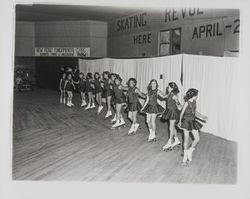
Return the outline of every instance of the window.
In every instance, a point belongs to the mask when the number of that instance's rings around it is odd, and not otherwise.
[[[159,44],[159,54],[160,56],[169,55],[180,54],[181,50],[181,28],[175,28],[177,29],[166,30],[160,31]]]

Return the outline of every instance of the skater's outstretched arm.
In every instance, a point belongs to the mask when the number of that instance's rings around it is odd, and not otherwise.
[[[66,80],[64,86],[64,90],[66,90],[66,86],[68,82],[68,80]]]
[[[201,118],[206,121],[208,120],[208,117],[203,115],[200,113],[196,111],[195,114],[196,116]]]
[[[147,94],[146,96],[146,100],[141,110],[143,110],[147,104],[149,100],[149,96]]]
[[[60,79],[59,88],[60,92],[61,90],[62,79]]]
[[[147,95],[143,93],[137,88],[136,87],[135,93],[138,93],[140,97],[145,98],[147,97]]]
[[[188,101],[187,103],[186,101],[183,107],[181,112],[178,126],[180,127],[181,125],[183,116],[186,109],[188,105]]]
[[[175,100],[177,108],[180,110],[182,109],[182,106],[179,100],[178,95],[174,95],[173,98],[173,100]]]
[[[162,99],[166,99],[168,96],[168,94],[164,94],[161,90],[158,90],[157,95],[159,95]]]

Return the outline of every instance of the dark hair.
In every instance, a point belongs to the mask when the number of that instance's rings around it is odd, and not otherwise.
[[[134,78],[129,78],[128,82],[127,83],[128,87],[130,83],[130,81],[133,81],[135,83],[135,87],[137,84],[137,80]]]
[[[84,73],[82,72],[80,72],[79,75],[83,75],[84,77]]]
[[[92,73],[88,72],[90,73],[87,73],[86,78],[88,79],[92,79]]]
[[[188,91],[186,93],[185,98],[184,96],[185,101],[187,101],[193,97],[198,95],[198,90],[194,88],[192,88],[188,89]]]
[[[118,75],[119,76],[116,76],[115,80],[120,80],[118,81],[122,82],[122,78]]]
[[[156,79],[152,79],[149,84],[147,88],[149,92],[150,91],[152,90],[152,85],[151,87],[152,82],[155,82],[156,84],[156,89],[157,89],[159,85],[158,84],[158,83]]]
[[[110,77],[114,77],[116,79],[118,76],[119,78],[119,75],[115,73],[111,73],[110,76]]]
[[[95,79],[100,79],[100,75],[97,71],[96,73],[95,71],[94,76]],[[98,75],[98,77],[96,78],[96,75]]]
[[[175,82],[171,82],[167,85],[171,86],[169,87],[173,89],[171,92],[174,94],[178,94],[180,92],[176,83]]]
[[[108,76],[109,79],[111,76],[109,71],[104,71],[103,74],[103,79],[105,74]]]

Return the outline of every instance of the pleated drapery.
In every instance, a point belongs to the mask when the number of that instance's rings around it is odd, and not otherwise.
[[[182,103],[184,103],[183,97],[188,88],[196,88],[199,90],[199,94],[197,102],[197,110],[204,115],[208,116],[209,120],[202,130],[209,133],[231,140],[237,141],[235,118],[236,116],[236,108],[235,104],[237,100],[238,72],[239,58],[203,56],[195,55],[184,55],[178,55],[152,58],[128,59],[112,59],[108,58],[91,60],[79,59],[79,67],[80,71],[86,74],[88,72],[99,72],[108,71],[117,73],[123,78],[123,84],[125,84],[130,77],[136,78],[138,82],[137,87],[144,92],[147,92],[147,87],[151,79],[156,79],[159,84],[159,89],[165,92],[167,84],[172,81],[178,84],[180,91],[179,98]],[[165,106],[164,102],[160,101],[158,102]]]

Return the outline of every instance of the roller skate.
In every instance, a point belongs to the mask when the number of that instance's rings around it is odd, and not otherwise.
[[[172,149],[172,147],[171,140],[169,139],[166,145],[163,146],[162,150],[166,152],[169,151],[173,150]]]
[[[75,105],[71,102],[70,101],[70,106],[73,107]]]
[[[103,109],[103,106],[101,104],[98,108],[97,114],[99,115]]]
[[[128,133],[129,137],[130,135],[134,135],[134,132],[135,124],[132,124],[131,128],[129,129]]]
[[[171,147],[171,150],[175,150],[174,149],[178,148],[178,145],[179,147],[181,143],[178,138],[179,137],[174,137],[174,142]]]
[[[125,127],[125,121],[123,120],[124,121],[120,120],[116,120],[116,123],[112,125],[111,129],[113,129],[113,130],[118,128],[119,130],[121,127]]]
[[[83,107],[87,105],[86,101],[84,100],[82,100],[81,108],[82,107]]]
[[[188,150],[184,150],[184,153],[182,162],[182,166],[188,166]]]
[[[111,115],[112,117],[112,112],[110,111],[108,111],[105,116],[106,119],[110,117]]]
[[[66,105],[67,107],[71,107],[71,105],[69,101],[68,101]]]
[[[95,108],[95,103],[92,103],[91,108],[90,106],[91,110],[93,108]]]
[[[151,129],[149,129],[150,133],[148,138],[148,142],[156,142],[156,140],[155,131],[154,131]]]
[[[190,162],[192,162],[192,154],[195,149],[196,148],[190,147],[187,151],[187,160]]]
[[[112,118],[111,123],[115,123],[117,120],[116,115],[115,113],[113,120]]]
[[[66,99],[64,98],[63,100],[63,104],[66,104]]]
[[[63,100],[64,99],[60,98],[60,104],[63,104]]]
[[[134,128],[134,132],[135,134],[138,130],[140,125],[139,123],[135,123]]]
[[[85,109],[86,110],[90,109],[91,108],[89,103]]]

